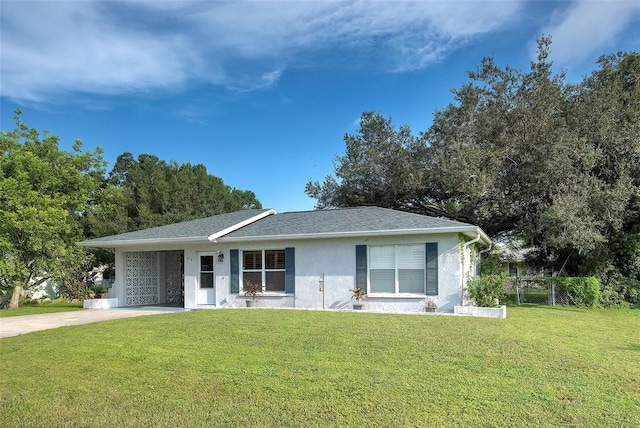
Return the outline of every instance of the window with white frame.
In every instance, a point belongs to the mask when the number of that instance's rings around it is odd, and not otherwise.
[[[415,245],[369,246],[369,293],[400,294],[426,294],[425,279],[425,244]]]
[[[263,292],[285,292],[285,249],[278,249],[274,250],[264,250],[242,251],[242,285],[249,281],[253,282],[261,286]]]

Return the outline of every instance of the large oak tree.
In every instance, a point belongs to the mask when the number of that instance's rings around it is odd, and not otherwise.
[[[391,121],[374,112],[363,113],[359,133],[345,136],[346,152],[335,160],[335,174],[320,182],[307,182],[306,193],[318,200],[318,208],[370,204],[433,215],[441,215],[479,225],[494,237],[508,236],[537,251],[537,259],[555,263],[575,272],[588,270],[585,257],[603,253],[614,254],[609,246],[625,237],[636,237],[630,242],[640,242],[640,54],[620,53],[600,58],[598,69],[579,84],[567,84],[563,73],[554,74],[549,59],[550,37],[538,40],[538,57],[527,70],[497,65],[493,57],[485,58],[477,69],[469,72],[470,81],[453,91],[454,99],[448,106],[435,112],[432,127],[415,136],[407,126],[395,127]],[[640,257],[640,248],[632,249],[625,247],[632,260]]]

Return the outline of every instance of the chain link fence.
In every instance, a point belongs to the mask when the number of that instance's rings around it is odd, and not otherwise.
[[[510,302],[518,304],[530,303],[552,305],[572,305],[576,303],[575,297],[557,282],[548,277],[513,277],[506,283],[507,291],[507,297]]]

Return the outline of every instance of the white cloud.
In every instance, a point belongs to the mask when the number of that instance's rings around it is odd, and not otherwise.
[[[72,92],[106,94],[116,94],[164,89],[175,90],[192,81],[206,82],[244,91],[267,87],[276,83],[287,66],[312,65],[319,61],[334,66],[348,66],[348,62],[388,72],[422,68],[441,58],[476,36],[503,28],[515,19],[521,5],[515,2],[389,2],[383,1],[235,2],[156,2],[138,0],[127,2],[57,1],[3,2],[1,20],[2,95],[27,100],[50,100],[56,96]]]
[[[636,39],[640,41],[640,24],[638,20],[640,16],[640,2],[634,1],[607,0],[589,1],[582,0],[571,3],[567,8],[552,15],[550,22],[541,32],[552,36],[553,42],[551,50],[552,59],[564,66],[589,59],[594,55],[599,55],[614,47],[622,35],[631,25],[636,27]]]
[[[25,2],[3,4],[2,21],[2,87],[3,95],[34,100],[59,91],[75,91],[108,94],[142,90],[152,87],[171,87],[184,82],[190,75],[190,68],[199,61],[192,55],[188,39],[179,34],[153,34],[131,27],[122,27],[102,16],[99,8],[88,2]]]

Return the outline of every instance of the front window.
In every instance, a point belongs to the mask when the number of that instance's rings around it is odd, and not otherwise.
[[[402,294],[425,294],[425,245],[397,245],[389,246],[370,247],[369,256],[369,293]]]
[[[253,282],[261,286],[263,292],[285,292],[285,249],[279,249],[277,250],[268,250],[246,251],[242,251],[243,269],[242,267],[243,284],[247,281]]]

